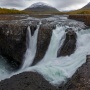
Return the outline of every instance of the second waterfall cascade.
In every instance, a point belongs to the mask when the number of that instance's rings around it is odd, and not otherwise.
[[[35,31],[33,37],[31,34],[30,26],[28,26],[27,31],[27,43],[26,41],[27,46],[27,50],[25,54],[24,63],[22,67],[22,69],[23,69],[30,66],[32,63],[36,53],[37,42],[38,32],[38,31],[40,27],[41,23],[40,21],[39,25],[38,25],[36,30]]]

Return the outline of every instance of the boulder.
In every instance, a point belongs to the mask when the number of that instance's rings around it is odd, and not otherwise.
[[[12,77],[11,78],[0,82],[0,90],[55,90],[57,89],[53,86],[40,75],[40,74],[32,72],[26,72],[22,73],[18,75],[16,75]]]
[[[63,56],[70,55],[73,53],[74,53],[76,46],[77,36],[75,32],[76,31],[73,31],[70,27],[67,31],[66,29],[67,33],[66,31],[66,36],[65,40],[62,45],[59,49],[57,53],[57,57]]]

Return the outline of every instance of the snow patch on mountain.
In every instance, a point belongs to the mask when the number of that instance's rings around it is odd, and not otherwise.
[[[33,4],[28,8],[31,8],[42,7],[46,6],[51,7],[51,6],[45,3],[41,2],[38,2]]]

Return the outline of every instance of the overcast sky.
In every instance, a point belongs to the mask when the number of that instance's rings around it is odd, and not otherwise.
[[[90,2],[90,0],[0,0],[0,7],[10,8],[14,8],[22,10],[28,7],[32,4],[38,2],[44,2],[52,6],[57,8],[59,10],[68,10],[77,9],[82,7],[88,3]]]

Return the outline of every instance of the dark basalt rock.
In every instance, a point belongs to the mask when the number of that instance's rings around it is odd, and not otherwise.
[[[65,30],[67,31],[65,40],[62,45],[59,49],[57,53],[58,58],[60,56],[72,55],[70,54],[74,53],[76,47],[76,43],[77,39],[76,41],[77,37],[77,36],[75,32],[70,28],[71,29]]]
[[[47,50],[50,43],[51,38],[52,34],[52,30],[55,29],[55,26],[48,24],[43,24],[42,26],[41,24],[38,35],[38,39],[37,42],[38,40],[37,44],[37,48],[36,55],[34,59],[34,62],[31,64],[34,65],[40,61],[44,56]]]
[[[44,79],[40,74],[32,72],[26,72],[22,73],[18,75],[16,75],[12,77],[11,78],[0,82],[0,90],[56,90],[56,88],[50,84],[49,83],[49,82]]]
[[[19,66],[21,65],[23,58],[23,56],[26,50],[26,36],[27,26],[20,25],[16,24],[0,24],[0,54],[7,58],[9,63],[11,63],[12,66],[17,64]],[[15,62],[16,64],[14,64]]]

